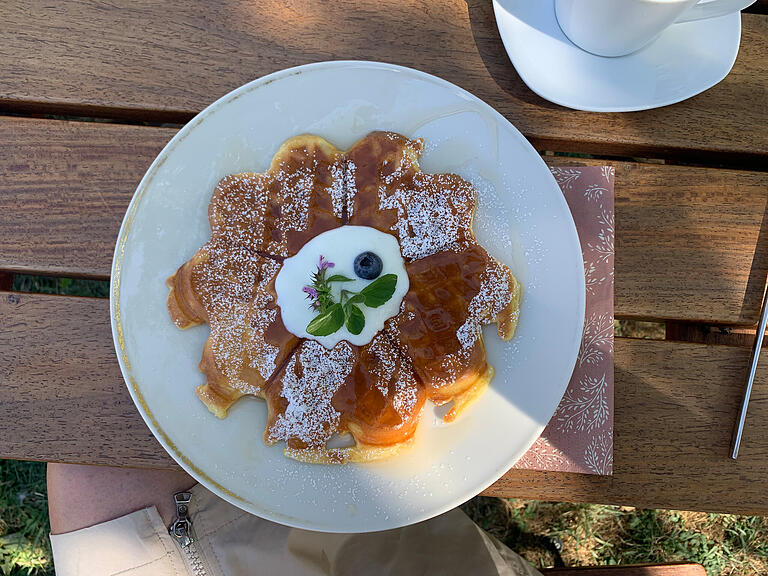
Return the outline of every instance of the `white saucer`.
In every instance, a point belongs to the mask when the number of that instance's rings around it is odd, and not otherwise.
[[[500,34],[509,57],[523,81],[537,94],[554,103],[580,110],[602,112],[623,112],[649,109],[673,104],[705,91],[721,81],[731,70],[738,52],[741,30],[741,17],[739,12],[720,17],[672,25],[654,42],[633,54],[614,58],[600,57],[582,50],[569,41],[558,26],[554,10],[554,0],[493,0],[495,15]]]

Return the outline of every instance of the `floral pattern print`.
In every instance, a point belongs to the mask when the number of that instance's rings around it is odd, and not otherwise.
[[[581,241],[585,269],[586,305],[585,328],[573,375],[566,391],[554,415],[540,437],[514,467],[524,469],[575,472],[610,476],[613,470],[613,322],[614,244],[615,235],[613,190],[615,171],[610,165],[602,167],[551,168],[552,173],[562,190],[571,210]]]

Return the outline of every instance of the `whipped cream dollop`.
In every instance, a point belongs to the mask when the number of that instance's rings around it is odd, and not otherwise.
[[[398,241],[394,236],[366,226],[354,226],[346,225],[320,234],[305,244],[296,255],[285,260],[275,282],[278,303],[283,323],[288,331],[298,337],[316,340],[330,350],[342,340],[358,346],[368,344],[378,332],[382,330],[387,320],[399,312],[402,300],[409,288],[409,281]],[[355,275],[354,260],[360,254],[368,251],[380,256],[383,265],[380,275],[396,274],[397,280],[393,296],[378,308],[373,308],[363,305],[359,306],[365,317],[365,324],[360,334],[351,334],[345,325],[335,332],[326,336],[313,336],[306,331],[307,326],[318,314],[302,288],[312,285],[312,276],[316,271],[321,257],[335,265],[327,271],[329,275],[340,274],[354,280],[349,282],[331,282],[332,296],[339,303],[341,289],[358,292],[375,280],[365,280]]]

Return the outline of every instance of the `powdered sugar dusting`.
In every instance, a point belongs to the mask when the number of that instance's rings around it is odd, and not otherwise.
[[[243,328],[246,317],[246,307],[233,305],[230,309],[221,314],[217,320],[211,322],[211,328],[210,341],[216,363],[220,370],[227,378],[231,387],[245,393],[257,394],[261,389],[239,378],[243,363],[242,345],[243,339]]]
[[[227,242],[249,246],[252,250],[283,257],[288,256],[287,233],[291,231],[302,232],[308,229],[312,220],[313,211],[317,209],[317,195],[324,193],[330,197],[334,215],[341,220],[347,202],[348,174],[345,159],[340,152],[329,158],[316,146],[304,146],[287,150],[276,159],[269,171],[260,174],[252,173],[235,174],[222,179],[215,190],[211,203],[210,218],[212,237],[223,237]],[[330,176],[330,184],[323,182],[319,177],[327,171]]]
[[[266,328],[274,322],[277,316],[277,309],[255,308],[250,324],[251,326],[251,332],[247,342],[250,362],[250,366],[257,370],[266,381],[276,369],[276,362],[279,352],[279,348],[266,342],[264,335]]]
[[[406,382],[402,380],[398,380],[396,384],[396,390],[392,402],[394,409],[404,418],[412,415],[414,409],[418,401],[418,396],[417,385],[413,377],[412,373],[410,373],[410,381]]]
[[[346,162],[340,158],[330,166],[330,171],[332,178],[332,184],[324,190],[331,196],[334,215],[338,218],[343,218],[344,214],[344,210],[347,204],[347,194],[348,186],[346,178],[347,174]]]
[[[379,209],[384,210],[396,210],[397,220],[392,229],[397,232],[404,258],[419,259],[446,250],[460,251],[466,244],[467,238],[471,236],[472,215],[474,208],[474,192],[470,184],[454,175],[433,175],[419,172],[413,176],[413,188],[398,187],[390,195],[385,187],[379,189]]]
[[[204,301],[208,314],[211,331],[210,342],[217,366],[227,378],[232,387],[245,393],[256,394],[260,391],[259,385],[243,380],[240,376],[246,356],[250,356],[252,365],[257,368],[264,379],[268,378],[274,370],[275,360],[279,351],[264,340],[264,333],[275,317],[275,310],[267,307],[274,302],[274,297],[267,288],[280,265],[274,261],[254,254],[245,248],[227,245],[220,241],[212,241],[203,248],[208,257],[193,270],[193,282]]]
[[[350,345],[343,341],[329,351],[316,341],[305,341],[298,352],[291,357],[282,376],[281,396],[288,402],[283,413],[279,414],[275,422],[268,430],[268,437],[270,441],[297,439],[308,447],[322,447],[338,428],[341,414],[333,408],[331,402],[334,395],[353,369],[354,353]]]
[[[268,202],[268,190],[269,176],[264,174],[245,173],[228,176],[219,182],[212,197],[209,217],[212,240],[221,239],[229,244],[247,246],[251,246],[258,250],[267,249],[261,243],[266,227],[265,212]]]
[[[281,184],[281,211],[280,226],[284,232],[291,230],[302,231],[308,229],[309,219],[309,213],[317,171],[317,158],[313,156],[313,166],[303,165],[292,169],[284,162],[280,162],[280,168],[275,175],[275,180]]]
[[[250,329],[246,343],[250,366],[258,371],[264,380],[269,379],[276,369],[277,358],[280,351],[278,347],[267,342],[265,335],[267,329],[277,318],[276,298],[271,289],[271,281],[280,269],[280,264],[272,260],[265,260],[262,271],[262,281],[257,289],[250,313],[249,324]]]
[[[463,325],[457,330],[457,337],[462,349],[468,349],[472,347],[478,339],[480,332],[478,323],[467,318]]]
[[[395,410],[404,418],[411,416],[418,401],[418,386],[409,361],[401,354],[393,343],[384,333],[380,333],[372,342],[369,350],[378,361],[373,367],[371,371],[376,378],[376,386],[385,398],[391,397],[390,401]]]
[[[344,182],[346,191],[347,213],[348,218],[353,216],[354,212],[354,199],[357,192],[356,183],[356,164],[351,160],[347,159],[345,163]]]
[[[463,349],[471,349],[475,344],[480,334],[480,325],[487,324],[497,321],[499,314],[511,304],[519,288],[517,284],[510,286],[510,280],[511,274],[507,268],[491,259],[481,278],[481,286],[479,291],[470,302],[466,319],[457,332],[457,337]],[[515,320],[519,310],[513,310],[512,315]]]
[[[419,169],[416,159],[415,151],[413,145],[401,147],[400,153],[401,157],[395,164],[395,169],[390,173],[383,177],[384,183],[389,186],[396,182],[398,182],[408,173],[414,172]],[[397,140],[396,135],[388,133],[387,136],[389,140]],[[388,165],[389,161],[385,159],[382,164],[382,168]],[[409,145],[413,142],[409,140]]]

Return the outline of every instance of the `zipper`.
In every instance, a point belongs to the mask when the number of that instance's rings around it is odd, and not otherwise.
[[[174,495],[174,500],[176,507],[176,518],[169,528],[169,533],[172,538],[179,546],[183,552],[191,572],[195,576],[207,576],[208,572],[206,570],[201,556],[198,549],[195,545],[196,539],[192,522],[189,516],[189,505],[191,501],[192,494],[188,492],[181,492]]]

